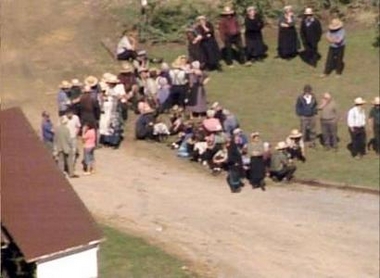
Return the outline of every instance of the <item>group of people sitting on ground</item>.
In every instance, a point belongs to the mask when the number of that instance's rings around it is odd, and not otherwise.
[[[251,6],[247,7],[244,17],[244,26],[240,24],[238,15],[231,7],[226,6],[220,14],[217,36],[213,23],[203,15],[198,16],[186,29],[186,36],[188,44],[188,56],[190,61],[199,61],[201,70],[222,70],[220,62],[223,58],[228,67],[233,67],[233,61],[237,60],[240,64],[252,65],[253,62],[262,61],[266,58],[268,48],[263,39],[262,30],[265,25],[263,18],[255,7]],[[321,57],[318,48],[322,35],[321,23],[310,6],[304,10],[298,33],[297,28],[297,18],[292,7],[288,5],[283,10],[278,22],[279,31],[278,32],[277,57],[287,60],[292,59],[299,55],[303,61],[315,68]],[[329,44],[329,48],[324,71],[321,77],[328,76],[334,69],[339,77],[343,73],[344,66],[345,32],[342,21],[338,18],[333,18],[328,26],[326,37]],[[136,36],[132,33],[125,32],[119,42],[117,49],[117,59],[134,61],[138,56]],[[217,41],[218,36],[224,47],[220,47]]]

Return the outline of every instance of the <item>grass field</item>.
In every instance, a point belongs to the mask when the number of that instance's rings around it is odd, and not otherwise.
[[[239,65],[232,69],[225,67],[224,73],[211,73],[212,80],[207,84],[208,102],[217,101],[237,115],[243,128],[248,134],[254,130],[261,132],[263,139],[274,144],[278,141],[285,139],[291,129],[299,127],[299,121],[294,112],[295,99],[301,92],[304,85],[308,83],[314,88],[314,92],[319,99],[324,92],[329,91],[336,100],[339,107],[341,117],[339,125],[340,148],[337,153],[323,151],[321,146],[316,150],[308,150],[307,157],[307,163],[298,165],[297,177],[308,179],[319,179],[364,186],[379,187],[379,158],[371,152],[363,160],[359,161],[352,159],[346,147],[349,142],[349,137],[346,125],[346,113],[351,106],[355,97],[362,96],[369,102],[379,94],[379,49],[371,47],[376,32],[371,28],[346,31],[348,35],[345,59],[346,67],[342,77],[337,79],[333,74],[327,78],[320,78],[323,69],[328,46],[325,41],[321,41],[320,48],[322,59],[317,69],[312,69],[297,58],[291,61],[275,59],[276,35],[275,30],[267,30],[265,34],[266,41],[269,46],[269,57],[262,63],[254,64],[251,68]],[[176,55],[186,53],[186,48],[177,46],[157,46],[150,51],[157,56],[162,56],[170,62]],[[368,112],[371,104],[365,106]]]
[[[99,253],[99,263],[100,261],[99,271],[100,277],[109,278],[159,278],[163,277],[168,278],[182,278],[199,277],[183,269],[184,264],[178,259],[169,255],[160,249],[148,244],[142,239],[128,235],[117,230],[107,226],[103,226],[103,232],[107,240],[101,244],[101,249]]]

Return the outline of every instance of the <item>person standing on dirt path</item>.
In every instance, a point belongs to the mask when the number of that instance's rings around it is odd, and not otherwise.
[[[41,132],[42,140],[47,149],[49,150],[50,154],[53,154],[54,146],[54,130],[50,117],[49,113],[45,111],[42,112]]]
[[[351,139],[351,152],[353,157],[357,159],[361,159],[365,155],[366,147],[366,131],[365,127],[366,123],[366,115],[363,105],[367,102],[360,97],[359,97],[354,100],[354,105],[348,112],[347,119],[347,123]]]
[[[307,83],[304,87],[303,92],[297,99],[295,108],[297,116],[300,118],[300,127],[303,139],[305,142],[309,142],[309,147],[313,148],[315,147],[316,131],[316,122],[317,108],[318,106],[317,101],[312,91],[312,87]]]
[[[317,63],[321,56],[318,52],[318,44],[321,38],[322,32],[321,24],[319,20],[315,17],[312,8],[306,8],[304,13],[304,17],[301,22],[300,31],[300,35],[303,45],[304,51],[300,53],[300,57],[308,64],[315,68],[317,65]]]
[[[372,103],[374,105],[371,109],[369,115],[369,120],[368,118],[369,125],[372,129],[373,139],[373,148],[377,154],[380,154],[380,97],[378,96],[376,97],[375,97]]]
[[[71,88],[71,83],[65,80],[61,82],[61,83],[59,86],[59,90],[57,96],[58,111],[58,115],[61,116],[65,115],[66,111],[67,111],[71,104],[71,102],[68,95]]]

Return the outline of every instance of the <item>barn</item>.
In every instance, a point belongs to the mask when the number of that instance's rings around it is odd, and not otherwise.
[[[93,278],[98,276],[98,268],[97,257],[99,245],[103,238],[101,231],[85,206],[59,169],[19,107],[0,111],[1,143],[1,248],[2,277],[73,278]]]

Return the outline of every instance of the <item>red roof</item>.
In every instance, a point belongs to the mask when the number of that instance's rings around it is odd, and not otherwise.
[[[68,181],[57,167],[51,156],[44,146],[19,108],[12,108],[0,112],[1,156],[1,222],[19,248],[28,262],[36,261],[44,257],[97,242],[102,238],[101,232],[91,215],[73,189]]]

